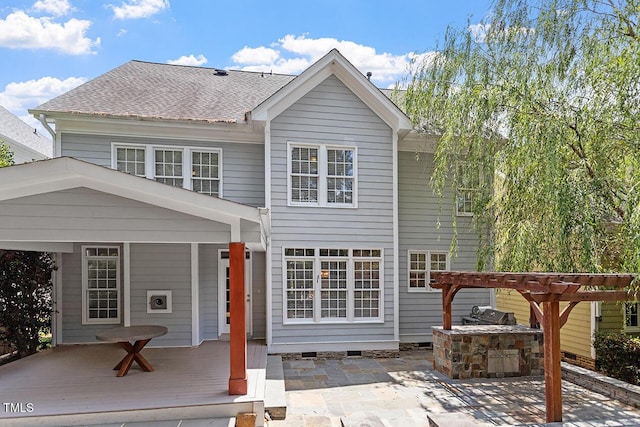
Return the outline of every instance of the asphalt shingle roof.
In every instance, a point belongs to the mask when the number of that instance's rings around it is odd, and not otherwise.
[[[149,118],[214,122],[243,122],[246,114],[293,79],[295,76],[267,73],[226,70],[222,73],[215,69],[144,62],[135,60],[126,63],[98,77],[35,108],[33,112],[53,113],[57,112],[124,117]]]
[[[4,140],[5,138],[24,145],[47,156],[52,156],[52,141],[38,133],[34,133],[34,129],[22,120],[0,105],[0,141]]]

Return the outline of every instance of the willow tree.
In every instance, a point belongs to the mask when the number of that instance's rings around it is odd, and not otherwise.
[[[455,188],[474,182],[473,201],[474,222],[482,238],[479,253],[479,268],[520,271],[617,271],[640,272],[640,28],[638,24],[640,4],[639,0],[498,0],[484,20],[466,28],[448,28],[440,48],[410,76],[404,100],[405,109],[418,128],[441,135],[435,154],[436,167],[430,183],[440,195],[449,184]]]

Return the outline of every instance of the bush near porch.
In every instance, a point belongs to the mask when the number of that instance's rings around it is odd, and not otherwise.
[[[640,338],[627,335],[623,333],[615,332],[617,333],[604,332],[602,333],[597,333],[594,338],[594,346],[596,353],[596,364],[599,371],[614,378],[636,385],[640,385]]]
[[[19,357],[23,357],[36,352],[40,346],[40,334],[48,334],[51,330],[52,306],[52,273],[55,268],[53,260],[49,254],[37,252],[0,250],[0,326],[0,343],[6,343],[17,351]]]

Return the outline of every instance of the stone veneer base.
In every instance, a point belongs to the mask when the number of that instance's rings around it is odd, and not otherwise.
[[[538,329],[533,329],[519,325],[464,325],[462,326],[453,326],[451,330],[444,330],[441,326],[433,327],[433,360],[434,369],[453,379],[515,377],[544,375],[543,333]]]

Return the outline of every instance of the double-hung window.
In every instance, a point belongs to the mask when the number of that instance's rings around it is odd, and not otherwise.
[[[357,207],[356,147],[339,147],[323,145],[302,144],[288,143],[288,199],[290,205],[348,207]]]
[[[175,147],[137,144],[123,144],[113,143],[112,164],[113,168],[123,172],[155,180],[166,184],[191,190],[216,197],[222,197],[221,162],[222,153],[220,149],[208,149],[197,147]]]
[[[82,306],[83,324],[119,324],[121,315],[120,296],[120,249],[116,246],[82,246],[82,291],[83,295]]]
[[[457,179],[456,196],[456,214],[459,216],[472,216],[473,214],[474,193],[477,192],[480,186],[480,175],[478,169],[473,167],[472,163],[464,161],[460,161],[456,163],[456,175]]]
[[[449,271],[449,258],[447,252],[424,251],[418,250],[410,250],[408,253],[408,288],[409,292],[429,291],[433,290],[430,286],[430,273],[436,271]]]
[[[304,248],[285,248],[284,253],[284,262],[285,322],[343,322],[376,321],[382,320],[382,298],[383,286],[382,251],[378,249],[326,249]]]

